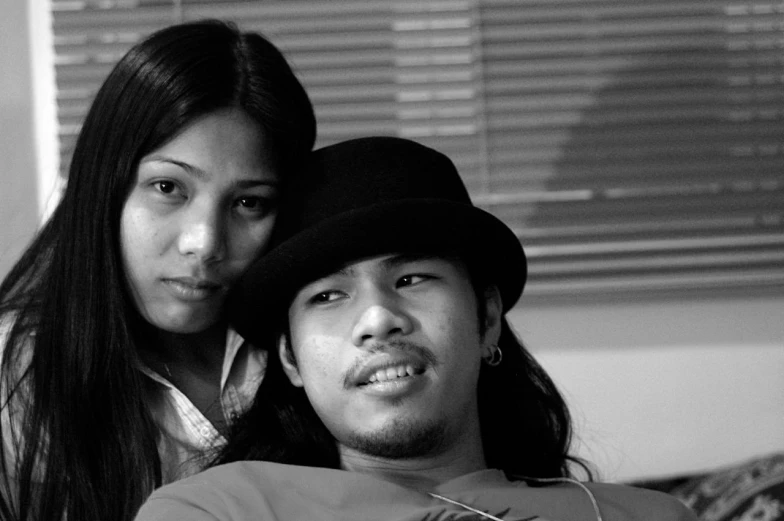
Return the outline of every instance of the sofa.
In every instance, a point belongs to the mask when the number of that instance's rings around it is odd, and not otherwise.
[[[737,464],[716,469],[709,472],[632,482],[636,486],[661,491],[673,495],[692,509],[701,521],[784,521],[784,453],[775,453],[743,461]]]

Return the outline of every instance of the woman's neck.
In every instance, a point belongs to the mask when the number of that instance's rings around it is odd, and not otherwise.
[[[140,352],[146,364],[166,379],[188,398],[195,407],[221,432],[225,431],[226,421],[221,402],[221,383],[227,331],[226,324],[220,324],[202,332],[190,334],[179,334],[157,330],[145,336],[145,345]]]
[[[159,369],[165,368],[167,372],[186,370],[204,375],[220,373],[224,359],[227,328],[225,323],[219,323],[206,330],[195,333],[176,333],[150,328],[142,335],[141,349],[143,359],[159,372],[165,373]]]

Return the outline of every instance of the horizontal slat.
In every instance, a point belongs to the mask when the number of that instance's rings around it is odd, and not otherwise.
[[[539,2],[482,0],[482,19],[489,23],[510,23],[517,24],[527,21],[551,21],[578,20],[589,23],[601,20],[643,20],[663,18],[692,18],[713,16],[729,21],[752,21],[762,24],[774,23],[776,19],[770,17],[782,14],[780,6],[770,1],[744,2],[698,0],[694,1],[649,1],[644,3],[630,2],[577,0],[570,2],[560,2],[547,0]]]
[[[719,220],[721,214],[727,212],[748,212],[752,210],[756,213],[776,211],[784,214],[784,183],[776,189],[765,189],[761,187],[750,191],[732,190],[729,185],[705,186],[689,191],[687,184],[681,194],[676,192],[655,196],[652,190],[647,191],[633,192],[626,196],[617,194],[618,190],[611,197],[606,195],[599,189],[579,191],[583,198],[565,199],[554,199],[544,198],[538,201],[529,201],[538,204],[536,211],[538,218],[557,226],[561,220],[579,219],[583,222],[589,222],[592,218],[606,221],[610,219],[643,220],[655,213],[673,219],[672,211],[678,209],[678,217],[693,215],[715,215]],[[493,211],[509,221],[513,218],[518,206],[526,204],[521,202],[516,204],[492,204]]]
[[[666,39],[656,35],[616,38],[578,39],[580,38],[523,41],[519,40],[502,41],[484,40],[482,50],[486,60],[529,59],[547,57],[571,57],[605,55],[611,56],[624,55],[631,60],[649,55],[672,54],[701,51],[731,52],[735,49],[746,50],[757,42],[745,42],[741,39],[720,33],[669,35]],[[766,54],[777,47],[775,41],[771,41],[768,46],[761,49]]]
[[[730,140],[712,142],[701,137],[699,131],[695,131],[695,143],[683,143],[661,136],[659,140],[648,142],[626,140],[616,143],[589,140],[581,141],[580,136],[576,136],[562,147],[538,147],[522,148],[525,144],[525,140],[518,140],[519,150],[505,150],[493,155],[492,165],[502,169],[512,168],[519,171],[531,164],[559,162],[565,169],[572,170],[573,163],[583,164],[588,171],[611,168],[624,174],[633,169],[634,165],[619,170],[618,168],[634,162],[646,162],[654,166],[665,167],[671,164],[678,164],[691,171],[690,163],[702,160],[714,161],[720,159],[730,161],[738,160],[743,161],[745,157],[783,157],[784,150],[774,142],[772,137],[761,137],[756,139],[739,135],[734,143]],[[741,143],[747,146],[762,145],[769,141],[772,147],[777,147],[766,154],[760,151],[748,153]],[[585,127],[584,131],[588,132],[591,127]]]
[[[713,109],[710,114],[726,120],[736,120],[739,115],[753,111],[760,113],[766,110],[774,110],[773,115],[782,114],[781,105],[784,100],[784,89],[780,86],[760,87],[751,89],[682,87],[671,86],[667,88],[633,90],[612,90],[604,95],[600,92],[593,91],[575,92],[545,92],[528,95],[508,96],[495,96],[486,103],[487,110],[492,113],[507,114],[511,113],[532,114],[566,113],[576,110],[581,112],[598,113],[604,110],[637,109],[645,109],[649,107],[699,107],[703,111],[707,108]],[[706,128],[704,132],[712,132],[712,128]]]
[[[524,306],[541,302],[565,301],[570,302],[595,301],[605,299],[616,301],[620,299],[661,298],[682,298],[685,294],[691,297],[727,294],[741,294],[745,296],[763,293],[773,293],[780,295],[784,287],[784,276],[778,266],[770,269],[744,270],[729,270],[714,272],[699,271],[688,273],[651,273],[645,276],[637,273],[626,276],[617,274],[601,277],[576,277],[566,280],[540,280],[532,279],[528,281],[520,304]]]
[[[145,22],[177,17],[181,13],[185,21],[206,18],[218,18],[235,20],[244,29],[259,29],[270,35],[283,33],[305,34],[313,32],[323,33],[353,31],[369,31],[387,27],[402,31],[413,31],[424,28],[460,28],[466,26],[462,20],[471,9],[467,2],[441,2],[442,7],[423,12],[415,8],[416,4],[412,2],[406,10],[405,3],[397,2],[362,1],[346,2],[221,2],[214,4],[184,4],[181,10],[166,5],[108,9],[102,8],[56,11],[54,27],[56,36],[71,34],[80,36],[107,32],[116,27],[148,27]],[[430,20],[435,22],[428,24],[416,23],[420,20]]]
[[[781,236],[775,231],[784,225],[784,220],[780,214],[772,221],[763,221],[755,215],[731,216],[727,215],[713,216],[676,215],[669,218],[666,223],[666,229],[662,226],[661,219],[657,221],[607,222],[601,224],[584,222],[570,222],[558,227],[552,223],[536,222],[535,212],[530,212],[526,225],[517,230],[517,234],[524,245],[545,247],[554,245],[608,241],[617,242],[625,240],[638,241],[642,238],[652,241],[663,239],[671,240],[699,238],[726,237],[738,238],[742,241],[748,241],[750,236],[764,235],[763,239],[750,239],[765,243],[780,244]]]
[[[751,255],[761,262],[784,262],[784,236],[771,232],[764,233],[739,230],[732,234],[717,235],[717,230],[706,230],[692,229],[687,233],[679,235],[672,233],[668,234],[658,228],[657,234],[649,238],[625,237],[618,233],[591,237],[581,236],[574,242],[551,244],[540,244],[533,240],[522,238],[528,256],[534,258],[548,258],[548,262],[555,260],[566,262],[580,261],[589,262],[597,258],[609,256],[615,259],[623,260],[635,255],[672,255],[680,251],[693,258],[715,254],[736,255],[747,260],[753,260],[746,255]],[[779,230],[784,227],[784,223],[780,223]]]

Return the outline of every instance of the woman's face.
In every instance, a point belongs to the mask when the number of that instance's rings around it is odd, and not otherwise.
[[[198,119],[171,141],[141,159],[136,177],[122,211],[120,235],[124,269],[133,299],[142,316],[155,327],[174,333],[194,333],[203,331],[221,320],[227,292],[249,265],[266,247],[276,218],[279,193],[279,172],[268,142],[261,128],[243,112],[235,109],[222,109]]]

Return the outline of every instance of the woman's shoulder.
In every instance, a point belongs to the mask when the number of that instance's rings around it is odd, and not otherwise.
[[[3,367],[12,367],[16,373],[21,374],[30,363],[32,356],[32,346],[34,338],[34,332],[30,331],[23,331],[17,341],[21,340],[21,344],[16,344],[20,347],[13,351],[15,358],[13,362],[9,361],[5,361]],[[0,360],[3,360],[9,353],[8,345],[11,339],[13,330],[18,318],[16,313],[12,312],[7,312],[0,315]]]
[[[12,312],[7,312],[3,313],[0,313],[0,349],[2,349],[5,345],[11,332],[13,326],[16,321],[16,314]]]
[[[603,519],[607,521],[619,520],[660,521],[692,521],[696,519],[695,514],[683,503],[675,497],[662,492],[654,491],[625,485],[606,483],[586,483],[587,488],[592,492],[599,504]]]

